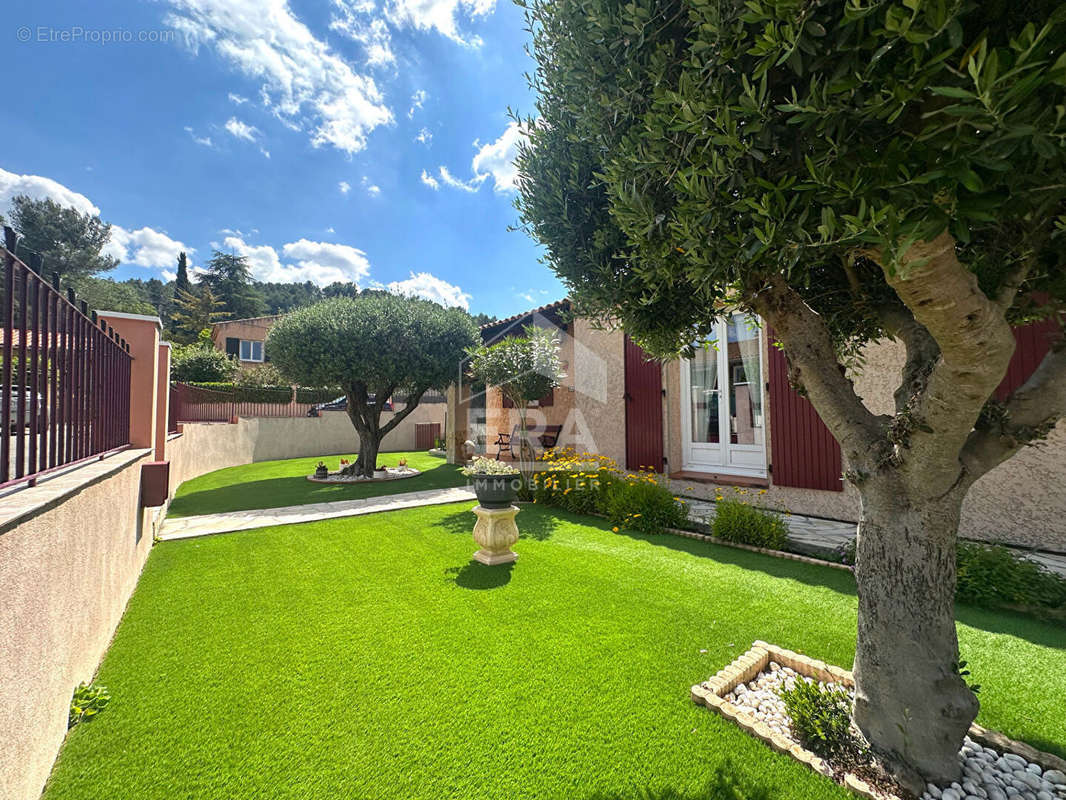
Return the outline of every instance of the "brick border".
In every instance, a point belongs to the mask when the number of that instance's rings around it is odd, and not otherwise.
[[[694,702],[720,714],[750,734],[766,742],[777,751],[788,754],[826,777],[833,778],[833,770],[824,759],[771,729],[763,722],[724,699],[725,695],[740,683],[747,683],[765,669],[771,661],[823,682],[835,682],[854,689],[853,672],[756,639],[751,648],[703,683],[691,686],[690,696]],[[1014,753],[1030,762],[1039,764],[1044,770],[1051,769],[1066,771],[1066,761],[1054,755],[1037,750],[1024,743],[1013,740],[1001,734],[973,724],[968,731],[969,736],[983,745],[994,748],[1003,753]],[[886,800],[886,796],[852,773],[846,773],[842,783],[853,793],[871,800]],[[693,538],[714,539],[700,534],[683,533]],[[797,559],[822,564],[826,563],[796,555]],[[763,549],[746,546],[732,545],[758,551]],[[832,565],[847,568],[846,565]]]

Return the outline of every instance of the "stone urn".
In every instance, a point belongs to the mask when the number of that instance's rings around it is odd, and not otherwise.
[[[475,474],[472,479],[473,487],[481,508],[490,509],[505,509],[511,507],[516,496],[515,475],[489,475]]]
[[[519,511],[517,506],[511,505],[505,508],[487,508],[479,504],[473,510],[477,518],[473,533],[474,540],[481,548],[473,554],[474,560],[489,566],[511,563],[519,556],[511,550],[511,546],[519,539],[519,532],[514,518]]]
[[[328,467],[324,464],[320,462],[316,467],[314,475],[316,479],[323,479],[327,478],[329,474]]]

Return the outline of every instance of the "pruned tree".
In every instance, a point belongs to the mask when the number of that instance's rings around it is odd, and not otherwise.
[[[120,262],[117,258],[103,253],[103,249],[110,240],[111,225],[102,221],[98,215],[78,212],[74,207],[64,207],[50,199],[34,199],[25,195],[18,195],[11,200],[10,224],[20,237],[17,249],[17,254],[25,260],[35,256],[40,258],[40,269],[49,276],[56,272],[63,280],[85,278],[113,269]]]
[[[975,481],[1026,446],[1041,441],[1066,411],[1066,349],[1060,336],[1032,377],[1002,404],[992,397],[1014,352],[1011,324],[1062,315],[1066,300],[1063,238],[1066,216],[1066,16],[1057,2],[724,0],[529,0],[526,10],[533,35],[538,118],[526,121],[530,139],[518,157],[521,218],[585,314],[618,320],[645,347],[662,356],[689,352],[724,308],[753,311],[771,325],[787,356],[792,384],[808,397],[839,443],[862,504],[856,571],[859,599],[854,721],[899,777],[912,787],[958,778],[957,752],[979,703],[958,672],[959,655],[953,613],[956,537],[963,499]],[[907,355],[892,414],[876,416],[862,403],[843,368],[866,343],[886,336],[903,343]]]
[[[476,344],[476,330],[467,312],[419,299],[380,293],[353,297],[338,297],[296,310],[279,320],[268,333],[267,346],[273,362],[287,379],[302,386],[342,386],[347,398],[347,413],[359,436],[358,474],[372,476],[382,440],[416,408],[426,391],[445,388],[456,379],[467,350]],[[380,417],[391,398],[397,391],[406,394],[406,403],[385,424]]]
[[[481,345],[470,351],[470,370],[474,378],[488,387],[496,386],[518,411],[520,423],[519,456],[525,471],[528,471],[527,459],[532,455],[527,432],[527,410],[530,403],[543,397],[555,388],[564,376],[561,365],[559,336],[556,331],[532,325],[526,326],[522,336],[509,336],[491,345]]]

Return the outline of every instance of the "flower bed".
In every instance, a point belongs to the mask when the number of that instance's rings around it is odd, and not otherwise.
[[[385,467],[385,476],[371,478],[361,475],[344,475],[339,472],[329,473],[326,477],[320,478],[313,475],[306,476],[308,481],[319,483],[358,483],[394,480],[410,478],[421,474],[419,470],[404,466],[405,467]]]
[[[751,649],[706,681],[691,688],[691,697],[696,702],[718,712],[783,753],[787,753],[816,771],[839,782],[858,795],[879,800],[897,797],[849,770],[830,762],[805,748],[792,734],[790,720],[778,692],[800,680],[818,681],[827,688],[838,687],[850,693],[855,689],[851,672],[757,640]],[[977,726],[973,724],[959,755],[964,779],[947,787],[928,786],[922,800],[969,800],[974,797],[996,800],[1018,797],[1022,800],[1059,800],[1066,797],[1066,761]]]

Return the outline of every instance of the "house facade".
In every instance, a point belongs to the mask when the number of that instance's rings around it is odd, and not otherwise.
[[[534,433],[548,426],[561,426],[559,445],[608,456],[627,469],[650,468],[669,477],[677,493],[712,500],[717,489],[738,486],[765,490],[758,502],[769,508],[836,520],[857,521],[860,509],[857,491],[843,479],[840,448],[809,402],[789,387],[785,357],[759,322],[737,313],[719,323],[707,346],[691,359],[654,362],[620,330],[599,330],[583,318],[572,318],[566,300],[482,327],[482,340],[489,344],[532,324],[558,330],[566,376],[552,394],[527,409],[527,422]],[[1052,488],[1066,486],[1066,429],[1059,425],[1043,446],[1028,448],[977,482],[966,500],[961,531],[967,537],[1066,552],[1066,493]],[[497,388],[480,393],[463,386],[453,393],[448,444],[458,446],[470,438],[490,457],[498,452],[494,443],[500,433],[511,433],[518,420],[517,410],[507,407]],[[852,375],[858,394],[874,413],[892,413],[904,354],[895,342],[877,342],[866,349],[863,368]],[[1018,349],[999,393],[1004,396],[1025,381],[1046,353],[1053,328],[1047,324],[1017,330]]]
[[[260,317],[225,321],[212,324],[211,337],[216,348],[238,359],[243,367],[250,367],[270,360],[266,351],[265,342],[269,330],[282,315],[273,315]]]

